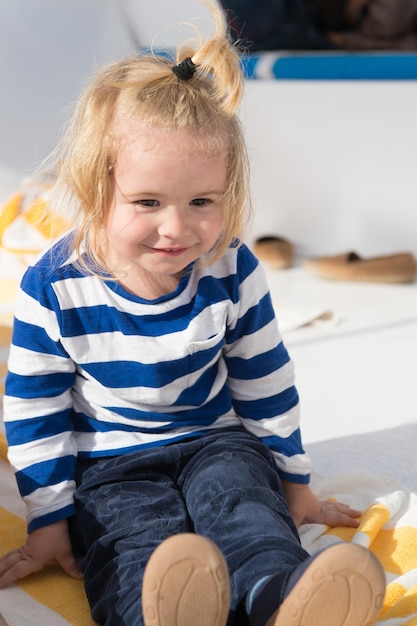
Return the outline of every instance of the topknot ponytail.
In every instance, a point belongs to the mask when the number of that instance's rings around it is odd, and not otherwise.
[[[229,117],[235,114],[241,101],[243,93],[243,78],[239,54],[228,31],[227,21],[223,11],[213,2],[205,2],[213,16],[216,28],[214,36],[204,41],[200,40],[200,45],[198,49],[192,50],[188,47],[180,47],[177,53],[177,60],[178,64],[189,58],[196,68],[200,77],[211,82],[213,98],[217,101],[219,109],[225,116]]]

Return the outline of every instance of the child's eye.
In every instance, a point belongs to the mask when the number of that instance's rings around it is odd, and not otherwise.
[[[212,203],[213,202],[211,199],[207,198],[196,198],[191,201],[191,205],[194,206],[200,207],[204,207]]]
[[[136,206],[149,207],[151,208],[159,206],[159,202],[157,200],[153,199],[139,199],[141,200],[136,200],[134,203]]]

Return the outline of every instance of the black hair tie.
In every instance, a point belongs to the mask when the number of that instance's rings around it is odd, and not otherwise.
[[[193,76],[196,70],[196,66],[190,57],[188,57],[176,65],[172,69],[173,73],[180,79],[185,81],[190,80]]]

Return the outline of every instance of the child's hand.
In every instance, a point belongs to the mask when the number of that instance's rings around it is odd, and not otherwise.
[[[81,580],[83,576],[76,563],[70,543],[67,521],[63,520],[56,523],[38,529],[29,534],[25,544],[1,557],[0,558],[0,590],[16,581],[41,570],[50,563],[56,562],[71,576]]]
[[[282,481],[286,493],[286,497],[289,508],[297,527],[304,523],[316,523],[325,524],[331,526],[343,526],[356,528],[360,525],[356,518],[360,517],[362,511],[352,509],[347,505],[334,501],[320,501],[312,491],[308,485],[301,485]]]

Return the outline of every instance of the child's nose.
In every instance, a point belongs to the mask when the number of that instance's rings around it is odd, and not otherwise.
[[[188,233],[190,229],[188,210],[177,207],[169,207],[164,213],[159,229],[159,235],[171,238],[177,238],[183,236]]]

